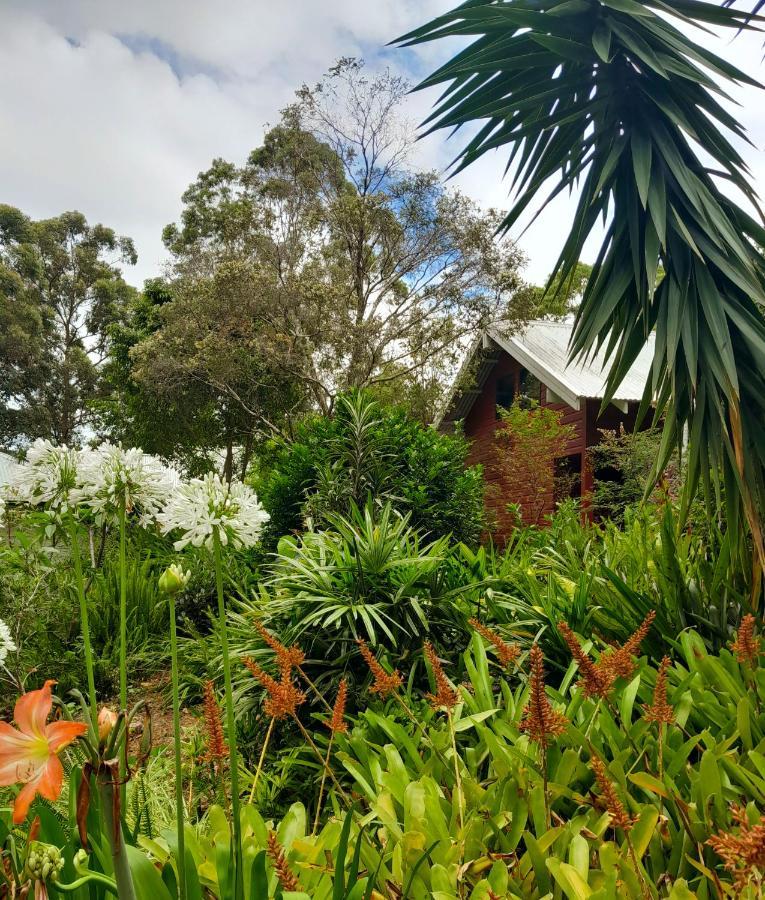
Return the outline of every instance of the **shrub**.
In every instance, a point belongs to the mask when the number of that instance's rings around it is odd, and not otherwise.
[[[263,543],[274,550],[280,536],[302,532],[307,518],[317,527],[324,526],[332,514],[349,515],[353,505],[363,507],[369,498],[381,503],[389,501],[402,513],[411,514],[411,525],[435,538],[451,534],[455,540],[476,544],[484,527],[483,478],[479,467],[464,467],[469,445],[463,437],[442,435],[409,417],[403,408],[380,405],[361,391],[340,398],[334,418],[315,416],[298,425],[293,440],[272,442],[265,455],[257,490],[271,518]]]

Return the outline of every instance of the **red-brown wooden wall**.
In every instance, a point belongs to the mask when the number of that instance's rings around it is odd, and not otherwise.
[[[518,503],[526,512],[523,519],[529,523],[529,496],[524,497],[496,468],[495,434],[500,425],[496,416],[496,398],[497,380],[506,375],[514,375],[518,391],[521,364],[504,351],[491,371],[464,422],[464,434],[472,442],[468,463],[483,465],[487,485],[486,498],[487,509],[497,526],[492,538],[502,544],[512,529],[512,520],[507,511],[507,503]],[[615,429],[622,422],[627,429],[633,427],[638,404],[630,404],[630,413],[626,415],[612,405],[599,417],[600,399],[582,400],[579,411],[566,404],[548,402],[547,388],[543,384],[541,390],[541,404],[562,412],[562,422],[573,426],[575,431],[566,449],[566,455],[579,454],[581,458],[580,479],[583,510],[587,510],[589,494],[592,488],[592,477],[588,467],[586,449],[600,441],[599,429]],[[554,499],[551,493],[546,499],[544,517],[554,511]]]

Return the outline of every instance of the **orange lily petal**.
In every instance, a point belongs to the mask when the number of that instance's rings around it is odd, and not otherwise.
[[[36,788],[40,795],[49,801],[54,802],[59,798],[62,789],[64,772],[60,760],[55,756],[51,756],[48,761],[47,765],[44,767],[36,784]]]
[[[41,689],[22,694],[17,700],[14,711],[14,719],[21,732],[43,738],[45,725],[52,708],[52,702],[51,685],[55,684],[55,680],[47,680]]]
[[[27,783],[20,791],[15,800],[13,810],[13,823],[17,825],[22,823],[26,817],[37,790],[36,782],[34,780]]]
[[[48,751],[47,742],[31,736],[23,734],[4,722],[0,722],[0,786],[6,786],[25,781],[34,776],[37,770],[47,761]]]
[[[87,731],[87,727],[84,723],[60,720],[52,723],[46,726],[45,731],[48,742],[49,748],[52,753],[57,753]]]

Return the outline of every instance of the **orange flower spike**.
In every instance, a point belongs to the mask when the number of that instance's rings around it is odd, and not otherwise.
[[[291,892],[297,892],[301,889],[297,878],[290,870],[286,857],[275,832],[269,832],[267,842],[267,854],[271,858],[278,881],[284,891]]]
[[[757,667],[761,650],[761,638],[754,633],[756,620],[752,614],[747,614],[741,621],[736,638],[731,644],[731,648],[739,662],[748,664],[752,669]]]
[[[274,652],[281,667],[299,668],[305,660],[305,654],[296,644],[288,648],[266,629],[259,620],[255,620],[255,625],[256,629],[264,641]]]
[[[503,640],[499,634],[492,629],[488,627],[475,618],[469,618],[469,623],[479,634],[492,644],[499,660],[504,667],[508,667],[518,661],[521,651],[519,645],[515,643],[510,644]]]
[[[440,661],[431,643],[428,640],[424,645],[424,651],[430,663],[433,674],[436,684],[436,694],[427,694],[427,697],[434,709],[438,709],[444,707],[451,710],[457,703],[459,698],[457,693],[447,680]]]
[[[51,686],[56,682],[49,679],[41,689],[26,693],[18,698],[14,711],[15,728],[6,722],[0,722],[0,786],[8,786],[20,783],[24,785],[15,800],[13,812],[13,824],[23,823],[36,793],[53,803],[61,794],[64,771],[57,754],[87,731],[87,726],[81,722],[57,721],[46,724],[52,708]]]
[[[340,683],[333,710],[332,717],[330,721],[329,726],[333,734],[340,733],[346,733],[348,730],[348,726],[345,720],[345,708],[347,700],[347,681],[344,677]]]
[[[574,633],[564,621],[558,624],[558,629],[561,634],[579,668],[580,680],[585,696],[592,696],[602,698],[607,697],[613,684],[615,675],[611,668],[598,668],[584,651]]]
[[[765,823],[761,822],[750,826],[745,808],[741,806],[733,806],[731,815],[734,821],[739,827],[739,834],[724,832],[710,837],[706,842],[721,858],[725,867],[732,876],[739,893],[743,893],[756,870],[761,872],[765,865]]]
[[[614,828],[620,828],[626,833],[631,829],[635,821],[627,812],[613,784],[608,775],[604,764],[598,756],[593,754],[590,764],[601,792],[604,805],[611,818],[611,823]]]
[[[228,755],[227,745],[225,741],[219,706],[215,695],[213,682],[208,680],[204,686],[204,715],[208,738],[208,751],[207,758],[210,762],[221,761]]]
[[[662,660],[658,672],[653,697],[653,702],[649,705],[644,705],[644,717],[647,721],[662,725],[669,725],[675,722],[674,708],[668,703],[667,692],[667,671],[670,664],[670,658],[666,656]]]
[[[538,645],[534,643],[529,654],[531,674],[529,699],[519,726],[520,730],[528,733],[529,737],[543,748],[547,747],[552,739],[563,733],[569,722],[563,714],[553,709],[546,695],[544,665],[542,652]]]
[[[291,667],[285,665],[282,669],[281,680],[278,682],[261,668],[252,658],[245,658],[244,664],[259,681],[269,694],[264,703],[264,709],[271,718],[279,719],[296,715],[297,707],[306,701],[305,694],[294,685],[291,679]]]
[[[380,663],[372,653],[364,640],[359,638],[357,641],[360,651],[374,677],[374,682],[370,689],[371,692],[379,694],[383,698],[392,695],[402,686],[403,681],[399,672],[395,669],[390,673],[386,672]]]

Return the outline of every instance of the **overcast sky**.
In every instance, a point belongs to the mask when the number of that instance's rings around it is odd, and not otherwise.
[[[340,56],[363,56],[371,68],[389,66],[416,81],[455,49],[445,42],[415,50],[395,50],[384,46],[394,37],[457,4],[439,0],[153,0],[0,0],[0,202],[12,203],[37,219],[74,208],[136,240],[139,265],[125,270],[127,279],[137,285],[160,272],[164,256],[160,230],[179,216],[182,191],[215,156],[242,162],[302,82],[313,83]],[[550,270],[564,237],[571,201],[563,197],[519,242],[529,257],[527,277],[539,283]],[[736,95],[743,105],[736,115],[748,126],[756,148],[745,151],[761,193],[765,195],[765,94],[749,88]],[[506,190],[501,181],[503,158],[499,154],[462,174],[455,182],[483,205],[506,206]],[[714,46],[756,77],[765,78],[762,36],[745,36]],[[459,145],[442,134],[421,141],[416,150],[420,165],[444,169]],[[408,102],[408,115],[421,121],[434,95],[416,94]]]

